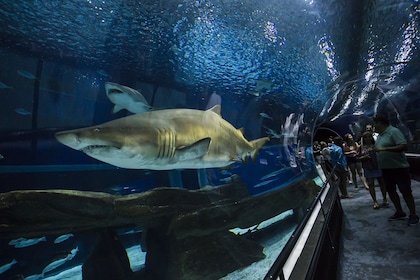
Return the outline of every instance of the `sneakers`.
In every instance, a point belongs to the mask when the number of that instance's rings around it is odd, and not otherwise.
[[[413,215],[410,215],[407,223],[409,227],[410,226],[417,224],[419,221],[419,217],[417,215],[411,216]]]
[[[394,215],[393,215],[389,217],[388,216],[388,221],[392,221],[405,219],[407,215],[405,214],[407,213],[401,212],[395,212]]]

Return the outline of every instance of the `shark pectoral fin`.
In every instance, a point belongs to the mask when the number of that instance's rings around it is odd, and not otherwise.
[[[182,147],[183,148],[178,148],[175,153],[175,157],[176,161],[184,161],[199,158],[205,156],[208,151],[211,142],[211,138],[207,137],[200,140],[188,146]]]
[[[123,109],[123,108],[117,105],[115,105],[112,110],[113,115],[114,114],[118,112]]]
[[[269,141],[269,139],[268,137],[264,137],[262,138],[258,138],[260,139],[253,140],[250,142],[253,148],[253,149],[251,152],[251,157],[254,163],[256,160],[256,158],[258,154],[260,149],[264,146],[267,141]]]

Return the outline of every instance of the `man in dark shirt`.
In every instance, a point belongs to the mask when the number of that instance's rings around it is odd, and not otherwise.
[[[379,134],[375,143],[375,149],[377,153],[377,158],[379,167],[382,171],[382,176],[384,180],[387,191],[397,211],[392,216],[388,218],[389,221],[401,219],[405,219],[406,215],[401,206],[399,195],[396,191],[396,187],[397,185],[405,201],[410,213],[408,221],[408,225],[413,225],[419,223],[419,218],[416,214],[416,209],[411,187],[411,181],[409,165],[404,152],[407,148],[407,142],[401,131],[397,128],[389,124],[389,121],[386,115],[378,115],[374,117],[375,125],[375,131],[379,133]]]

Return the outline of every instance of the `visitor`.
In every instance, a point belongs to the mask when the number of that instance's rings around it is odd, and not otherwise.
[[[362,143],[358,157],[358,159],[361,163],[367,183],[369,187],[369,191],[374,203],[373,208],[378,209],[380,208],[376,198],[376,194],[374,180],[377,179],[383,199],[382,207],[388,207],[387,197],[385,185],[384,181],[382,177],[382,173],[378,166],[376,154],[375,149],[375,141],[373,136],[371,132],[364,132],[362,136]]]
[[[355,188],[355,190],[358,190],[358,182],[356,176],[356,171],[360,178],[365,188],[365,189],[369,190],[365,177],[363,175],[362,167],[361,162],[357,162],[357,156],[359,152],[360,147],[358,143],[354,141],[353,136],[349,133],[344,136],[344,143],[343,145],[344,149],[344,153],[346,157],[348,167],[350,171],[352,180],[354,184]]]
[[[407,215],[403,210],[400,202],[400,198],[396,190],[397,185],[404,199],[409,211],[408,225],[413,225],[419,223],[419,218],[416,214],[416,210],[414,198],[412,194],[409,164],[407,160],[404,152],[407,148],[407,142],[404,136],[400,130],[390,124],[387,115],[378,115],[374,117],[375,125],[375,131],[379,133],[375,145],[375,149],[377,153],[378,165],[382,172],[382,174],[388,194],[395,207],[396,211],[393,215],[388,218],[389,221],[405,219]]]
[[[343,142],[342,138],[338,136],[337,136],[333,139],[333,143],[329,146],[330,150],[330,154],[331,160],[336,169],[336,174],[338,175],[339,179],[339,188],[341,192],[341,198],[351,198],[347,191],[347,175],[348,175],[346,158],[343,152],[342,146]]]

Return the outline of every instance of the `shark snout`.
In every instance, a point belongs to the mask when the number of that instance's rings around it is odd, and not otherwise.
[[[85,145],[83,145],[78,136],[76,133],[69,132],[63,131],[64,132],[59,132],[55,134],[56,139],[63,144],[71,148],[78,150],[83,149]]]

